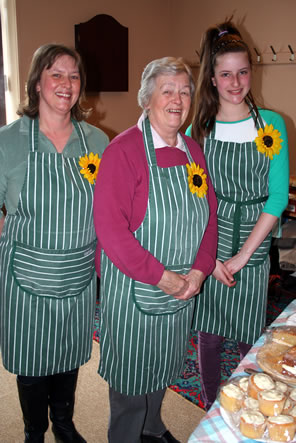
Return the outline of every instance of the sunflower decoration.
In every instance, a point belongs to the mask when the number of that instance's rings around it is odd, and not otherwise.
[[[88,180],[92,185],[96,179],[98,173],[99,167],[101,160],[97,154],[94,155],[93,152],[90,152],[88,157],[87,153],[84,157],[80,157],[79,164],[82,168],[79,172],[84,175],[84,178]]]
[[[206,182],[207,175],[204,173],[204,169],[200,168],[200,166],[195,164],[193,161],[190,165],[186,164],[187,169],[188,173],[188,178],[189,188],[192,194],[196,193],[199,198],[202,198],[207,194],[208,186]]]
[[[278,155],[282,147],[281,144],[284,140],[280,139],[281,133],[270,124],[265,126],[263,131],[262,127],[258,131],[258,136],[254,139],[257,146],[257,150],[261,153],[268,157],[272,160],[274,155]]]

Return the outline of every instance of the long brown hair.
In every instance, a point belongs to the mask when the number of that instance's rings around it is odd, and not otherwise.
[[[64,45],[54,44],[47,44],[38,48],[35,52],[33,56],[28,76],[26,91],[26,97],[24,103],[20,105],[17,114],[21,116],[26,115],[31,118],[36,118],[39,114],[39,94],[36,88],[39,82],[44,69],[50,69],[56,60],[60,57],[66,55],[72,57],[77,65],[79,71],[81,83],[79,97],[77,101],[71,109],[71,116],[77,120],[80,121],[89,115],[89,110],[86,110],[81,107],[81,101],[84,97],[84,94],[86,82],[86,77],[82,61],[80,55],[73,49]]]
[[[201,43],[200,62],[200,68],[195,97],[195,111],[192,124],[192,137],[202,146],[204,142],[204,137],[208,136],[213,128],[219,108],[219,97],[217,89],[212,82],[214,75],[214,70],[218,56],[231,52],[243,52],[247,53],[250,65],[252,66],[251,54],[247,44],[243,41],[240,33],[230,20],[229,20],[208,29],[203,36]],[[258,110],[250,90],[245,99],[248,104],[253,108],[256,116],[258,116]]]

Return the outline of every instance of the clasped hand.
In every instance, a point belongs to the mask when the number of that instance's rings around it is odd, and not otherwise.
[[[213,276],[219,281],[229,287],[235,286],[236,282],[234,277],[235,273],[239,272],[247,263],[249,259],[249,256],[241,251],[223,263],[216,259],[216,266],[213,272]]]
[[[157,286],[165,293],[173,296],[174,298],[182,300],[187,300],[191,298],[199,293],[203,282],[206,276],[201,271],[197,270],[190,270],[188,274],[184,275],[182,274],[178,274],[172,271],[165,270],[162,277]]]

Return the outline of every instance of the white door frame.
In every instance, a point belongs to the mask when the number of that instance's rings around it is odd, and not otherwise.
[[[17,32],[16,7],[16,0],[0,0],[0,8],[2,31],[3,59],[3,64],[5,88],[5,95],[6,117],[7,124],[17,119],[16,111],[18,108],[20,101],[20,92],[18,47]]]

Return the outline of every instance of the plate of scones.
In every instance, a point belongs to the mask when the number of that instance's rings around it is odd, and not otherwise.
[[[265,343],[257,352],[257,363],[263,372],[255,372],[251,375],[240,377],[234,377],[221,387],[219,394],[220,410],[222,416],[227,425],[245,437],[259,441],[268,442],[291,442],[296,443],[296,326],[290,325],[272,328],[267,332]]]
[[[221,387],[219,394],[220,410],[222,417],[228,426],[243,436],[257,441],[268,442],[296,442],[296,388],[275,379],[268,374],[263,372],[259,372],[249,376],[237,377],[231,379]]]

